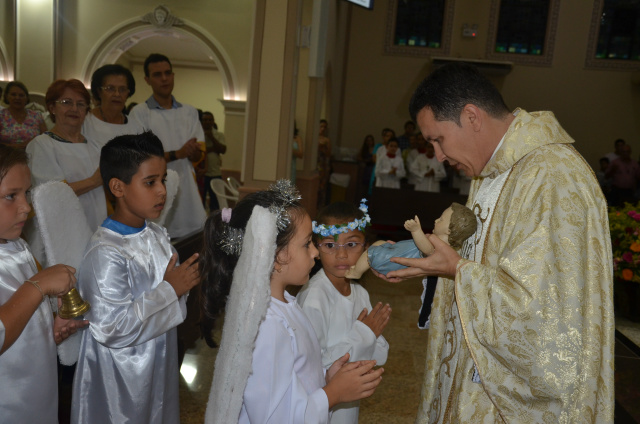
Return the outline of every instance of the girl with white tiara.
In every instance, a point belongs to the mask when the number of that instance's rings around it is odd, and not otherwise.
[[[253,193],[242,199],[232,211],[226,208],[210,216],[205,226],[204,245],[200,260],[203,296],[203,330],[208,343],[212,345],[211,331],[214,319],[225,307],[225,321],[204,423],[271,423],[276,424],[329,423],[333,406],[371,396],[381,380],[382,368],[374,370],[375,361],[349,362],[347,353],[325,371],[322,365],[320,347],[313,328],[293,297],[284,290],[287,285],[304,285],[318,253],[312,241],[311,219],[299,203],[300,196],[289,180],[281,180],[267,191]]]
[[[65,320],[59,317],[54,318],[48,299],[68,292],[75,284],[74,268],[64,265],[55,265],[38,272],[35,261],[26,242],[19,237],[31,210],[28,197],[31,186],[31,178],[25,151],[0,145],[0,414],[2,423],[58,423],[58,391],[56,346],[79,328],[89,323],[85,321]]]

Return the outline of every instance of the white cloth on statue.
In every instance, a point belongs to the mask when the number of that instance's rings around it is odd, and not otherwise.
[[[401,154],[396,154],[394,158],[390,158],[387,154],[377,159],[375,172],[376,180],[376,187],[396,188],[400,188],[400,179],[406,175],[404,164]],[[390,174],[392,168],[396,168],[395,174]]]
[[[419,154],[412,162],[409,168],[410,175],[414,176],[415,191],[440,192],[440,186],[439,182],[446,177],[446,172],[443,164],[437,160],[435,156],[429,158],[424,154]],[[426,177],[425,174],[433,169],[434,175]]]
[[[351,283],[351,294],[347,296],[341,295],[328,278],[322,268],[313,277],[298,293],[296,301],[300,304],[316,333],[321,349],[323,366],[328,369],[334,362],[346,353],[350,354],[349,362],[375,359],[378,365],[383,365],[387,360],[389,345],[383,336],[376,337],[369,326],[356,319],[365,307],[370,312],[372,308],[368,292],[359,284]],[[343,424],[350,423],[357,424],[359,412],[359,400],[348,403],[344,403],[334,408],[331,420],[331,424]]]
[[[31,171],[34,186],[50,181],[64,181],[71,183],[86,179],[92,176],[98,168],[100,152],[92,143],[75,143],[58,141],[46,133],[35,137],[27,146],[26,151],[29,155],[30,159],[29,167]],[[103,186],[94,188],[90,191],[78,196],[81,205],[84,211],[91,230],[95,231],[107,216],[106,201]]]
[[[84,332],[73,384],[71,423],[179,423],[179,376],[176,326],[186,318],[186,295],[178,299],[173,287],[162,279],[173,252],[166,229],[148,221],[146,228],[135,234],[123,235],[101,226],[92,237],[78,274],[78,289],[82,297],[91,304],[91,309],[85,316],[90,323],[88,330]]]
[[[53,316],[49,301],[41,302],[15,343],[0,355],[0,421],[8,423],[58,423],[58,392],[56,347],[53,337]],[[24,281],[37,273],[35,261],[25,241],[20,238],[0,245],[0,304],[5,304],[22,284],[32,284]],[[4,326],[0,321],[0,346],[4,345],[5,331]]]
[[[145,131],[142,126],[137,120],[128,118],[126,124],[116,124],[105,122],[99,119],[91,113],[88,113],[85,119],[82,128],[82,133],[87,139],[89,143],[97,147],[98,151],[109,141],[115,137],[120,135],[131,134],[139,134]]]
[[[314,424],[329,423],[330,417],[328,399],[323,389],[326,383],[321,361],[320,347],[313,328],[294,297],[285,292],[286,303],[272,297],[264,320],[260,325],[253,354],[252,371],[245,388],[243,404],[238,424],[253,423],[276,424]]]
[[[150,130],[161,140],[165,151],[172,151],[179,150],[190,138],[195,138],[199,141],[205,141],[204,133],[198,118],[198,113],[192,106],[182,105],[174,109],[150,109],[147,102],[134,107],[130,114],[130,118],[138,120],[143,128]],[[174,207],[167,217],[166,226],[171,238],[181,237],[203,229],[206,215],[194,176],[195,172],[192,164],[187,157],[168,162],[167,167],[176,171],[180,177],[180,187],[174,202]]]

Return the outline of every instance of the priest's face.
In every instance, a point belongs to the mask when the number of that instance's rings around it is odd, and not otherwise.
[[[448,161],[450,165],[457,170],[461,170],[468,176],[478,176],[486,164],[478,152],[478,146],[474,144],[476,139],[476,135],[468,119],[465,119],[464,112],[461,118],[461,126],[452,121],[440,121],[436,120],[430,108],[425,107],[417,114],[417,123],[425,139],[433,145],[437,159],[441,162]]]

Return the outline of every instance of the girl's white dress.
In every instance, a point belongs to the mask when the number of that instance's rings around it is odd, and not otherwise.
[[[239,423],[292,424],[329,423],[328,399],[323,389],[326,383],[321,360],[320,347],[313,328],[294,297],[285,292],[287,303],[271,298],[265,319],[260,325],[253,353],[252,370],[246,385]]]
[[[0,421],[4,423],[58,423],[58,403],[57,368],[56,346],[53,337],[53,316],[49,301],[41,303],[14,344],[0,355]],[[24,281],[37,273],[35,261],[25,241],[20,238],[0,245],[0,304],[5,304],[22,284],[32,284]],[[5,343],[5,327],[0,320],[0,347]]]
[[[387,341],[382,335],[377,338],[369,326],[356,319],[365,307],[370,313],[372,309],[368,292],[359,284],[351,283],[351,296],[344,296],[336,289],[321,268],[313,277],[303,288],[297,296],[297,301],[310,321],[318,338],[321,349],[323,366],[327,368],[346,353],[350,353],[350,361],[369,360],[373,359],[377,361],[377,366],[386,363],[389,346]],[[333,409],[331,423],[350,423],[357,424],[359,411],[359,401],[339,405]]]

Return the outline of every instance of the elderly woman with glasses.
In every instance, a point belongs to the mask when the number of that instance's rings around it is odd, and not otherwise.
[[[90,228],[95,231],[107,216],[107,207],[99,167],[100,150],[92,143],[88,143],[82,131],[82,126],[89,109],[90,95],[82,82],[76,79],[58,80],[50,84],[45,97],[46,105],[55,124],[52,129],[37,137],[25,149],[30,156],[30,165],[34,186],[53,180],[66,182],[77,195],[85,213]]]
[[[129,119],[125,113],[126,102],[135,92],[135,81],[131,72],[126,68],[117,64],[109,64],[101,67],[94,72],[91,81],[91,90],[95,107],[89,113],[82,127],[82,132],[89,141],[100,148],[114,137],[126,134],[138,134],[144,131],[141,125],[135,119]]]

